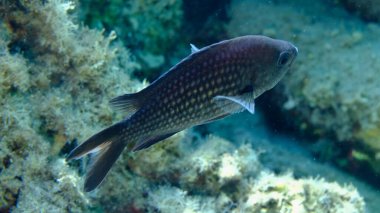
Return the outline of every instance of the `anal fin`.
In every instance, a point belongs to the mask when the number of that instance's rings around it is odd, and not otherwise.
[[[230,113],[225,113],[227,114],[223,114],[219,116],[213,118],[202,123],[203,124],[205,124],[213,122],[217,120],[219,120],[228,116],[232,114]]]

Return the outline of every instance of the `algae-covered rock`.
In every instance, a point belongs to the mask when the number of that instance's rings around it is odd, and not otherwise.
[[[342,0],[338,1],[341,2],[348,10],[354,12],[352,13],[357,14],[365,20],[370,21],[380,22],[380,5],[378,0],[362,0],[358,1],[354,0]]]
[[[336,183],[329,183],[322,179],[308,178],[295,179],[290,173],[276,175],[264,169],[259,161],[259,154],[248,145],[237,146],[226,140],[215,136],[210,136],[203,139],[196,139],[198,134],[188,132],[168,139],[151,147],[145,152],[138,152],[129,156],[125,155],[116,164],[104,185],[100,186],[98,196],[106,196],[100,199],[106,211],[115,211],[122,212],[122,209],[128,209],[140,212],[162,212],[166,213],[177,212],[303,212],[324,212],[328,211],[335,212],[365,212],[365,204],[363,199],[352,185],[342,186]]]
[[[164,163],[159,166],[166,167],[169,173],[174,166],[177,170],[179,163],[182,175],[174,182],[172,178],[169,183],[161,184],[147,192],[146,204],[149,211],[170,212],[306,212],[349,212],[356,213],[365,212],[365,204],[363,199],[352,185],[342,186],[336,183],[329,183],[322,179],[308,178],[295,179],[290,173],[277,175],[263,169],[258,159],[258,155],[250,146],[244,145],[236,147],[228,141],[211,135],[194,152],[188,149],[182,150],[181,146],[171,146],[174,153],[183,152],[177,160]],[[146,164],[140,168],[150,167],[149,171],[154,172],[150,166]],[[157,151],[163,147],[154,147],[150,148]],[[169,152],[166,146],[165,151]]]
[[[104,36],[101,32],[78,26],[68,14],[75,6],[71,1],[1,1],[0,6],[1,29],[0,34],[0,123],[0,205],[1,211],[29,212],[38,211],[60,212],[65,210],[73,212],[84,211],[90,207],[90,202],[81,189],[81,180],[57,154],[67,141],[82,141],[97,129],[110,124],[115,117],[107,103],[111,96],[138,89],[140,83],[131,81],[128,74],[134,65],[128,57],[127,51],[119,48],[124,55],[120,54],[115,47],[111,47],[111,43],[116,37],[114,33]]]
[[[365,153],[369,158],[370,165],[375,172],[379,172],[379,162],[376,157],[380,151],[377,145],[380,140],[379,128],[380,122],[380,92],[378,88],[380,61],[379,43],[380,27],[374,24],[365,23],[348,13],[337,4],[329,1],[319,1],[307,2],[296,0],[284,2],[250,1],[239,0],[241,1],[233,1],[230,12],[231,20],[228,30],[231,37],[247,34],[263,34],[293,41],[299,48],[299,55],[294,67],[275,90],[276,94],[271,96],[271,100],[282,110],[282,114],[298,129],[312,134],[317,137],[329,137],[341,143],[339,147],[346,147],[346,150],[355,149]],[[347,151],[346,158],[352,158],[351,151]],[[255,8],[253,13],[251,8]],[[264,16],[260,14],[270,14]]]
[[[140,63],[141,69],[145,76],[149,76],[149,71],[162,67],[167,59],[167,52],[172,50],[177,44],[181,37],[179,33],[183,21],[182,0],[163,0],[159,1],[151,0],[142,0],[136,1],[132,0],[122,1],[105,1],[101,0],[91,1],[86,0],[80,2],[81,9],[80,13],[86,24],[92,27],[104,28],[110,31],[115,30],[120,38],[128,48],[132,50]]]
[[[126,153],[119,159],[103,184],[95,192],[87,193],[82,192],[83,183],[82,172],[85,168],[84,161],[69,166],[64,160],[64,153],[58,154],[66,144],[81,142],[87,137],[115,121],[122,119],[122,113],[115,115],[108,105],[108,100],[116,95],[138,90],[142,87],[141,83],[131,80],[130,74],[135,64],[131,61],[127,50],[113,42],[117,37],[113,32],[105,36],[102,32],[79,26],[70,14],[76,7],[71,1],[34,1],[0,2],[1,27],[0,34],[0,175],[0,211],[29,212],[103,212],[240,212],[244,210],[253,209],[263,213],[269,209],[295,209],[293,203],[299,204],[298,200],[308,200],[304,205],[308,212],[316,212],[312,209],[321,205],[321,199],[332,208],[349,206],[352,211],[363,212],[364,204],[354,188],[349,186],[330,185],[322,180],[307,180],[265,172],[259,161],[259,154],[248,144],[237,146],[226,140],[211,135],[204,139],[197,134],[190,132],[182,132],[144,151],[135,153]],[[256,193],[263,193],[268,200],[258,200],[255,204],[250,198]],[[327,189],[322,192],[317,188],[322,184],[326,184]],[[285,186],[288,182],[299,191],[294,192],[294,188]],[[281,194],[270,199],[273,191]]]
[[[324,212],[354,213],[365,212],[364,201],[355,188],[349,185],[344,187],[342,187],[335,183],[330,183],[326,182],[321,179],[295,179],[289,174],[277,176],[263,172],[260,176],[253,184],[249,186],[250,190],[247,195],[242,204],[238,209],[243,212],[300,212],[305,212],[326,213]]]

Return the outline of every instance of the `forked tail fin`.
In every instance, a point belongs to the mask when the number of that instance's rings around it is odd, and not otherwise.
[[[126,144],[122,140],[121,136],[123,123],[117,123],[105,129],[91,137],[86,141],[74,149],[68,156],[66,160],[76,159],[80,158],[89,153],[94,153],[95,156],[91,159],[91,163],[88,170],[87,170],[84,188],[85,191],[91,191],[97,187],[103,180],[123,150]]]

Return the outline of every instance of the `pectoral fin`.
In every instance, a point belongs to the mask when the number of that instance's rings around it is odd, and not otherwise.
[[[245,94],[241,96],[217,96],[214,98],[216,101],[221,100],[227,100],[235,103],[239,105],[247,110],[252,114],[254,114],[255,111],[254,106],[254,99],[253,95],[249,94]]]

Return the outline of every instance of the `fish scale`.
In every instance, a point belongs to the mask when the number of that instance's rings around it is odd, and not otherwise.
[[[91,152],[97,152],[86,175],[85,190],[90,191],[97,187],[104,178],[125,147],[129,150],[135,151],[144,149],[186,128],[210,122],[247,109],[250,113],[254,113],[254,99],[266,91],[274,87],[289,69],[297,54],[297,48],[289,42],[277,40],[262,36],[254,36],[250,35],[227,40],[199,49],[192,45],[192,53],[147,87],[139,92],[132,94],[125,94],[110,101],[116,108],[120,108],[127,114],[127,118],[99,132],[77,147],[70,154],[66,159],[79,158]]]

